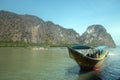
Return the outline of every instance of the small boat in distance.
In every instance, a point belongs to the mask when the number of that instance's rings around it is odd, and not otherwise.
[[[104,59],[107,55],[108,54],[108,50],[105,49],[105,46],[101,46],[94,48],[87,46],[74,46],[72,47],[68,47],[69,55],[69,56],[77,62],[80,67],[80,69],[86,71],[95,70],[99,70],[102,65],[104,61]]]

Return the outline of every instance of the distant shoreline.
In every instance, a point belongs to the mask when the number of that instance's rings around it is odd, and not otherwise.
[[[26,42],[28,43],[23,42],[19,42],[5,41],[0,41],[0,47],[30,47],[35,46],[48,47],[67,47],[75,44],[49,44],[45,43],[47,44],[43,43],[30,43]]]

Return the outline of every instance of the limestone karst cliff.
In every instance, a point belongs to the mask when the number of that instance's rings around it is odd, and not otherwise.
[[[93,25],[89,26],[85,32],[80,36],[77,32],[72,29],[67,29],[61,26],[50,21],[45,21],[40,18],[37,17],[32,15],[22,15],[7,11],[0,10],[0,41],[4,41],[19,42],[39,43],[42,44],[74,44],[87,45],[94,46],[105,45],[109,47],[116,47],[115,43],[111,36],[107,31],[102,25]]]
[[[67,29],[62,27],[62,26],[55,24],[54,23],[50,21],[46,21],[46,22],[39,18],[35,16],[29,15],[20,15],[12,12],[4,11],[0,11],[0,41],[8,41],[17,42],[15,41],[26,42],[38,43],[49,44],[79,44],[80,37],[79,34],[72,29]]]
[[[111,36],[107,31],[102,25],[92,25],[90,26],[89,26],[85,32],[81,35],[81,43],[85,45],[95,46],[104,45],[108,46],[109,47],[116,47],[115,43]]]

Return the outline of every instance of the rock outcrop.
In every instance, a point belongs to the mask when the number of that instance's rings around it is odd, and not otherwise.
[[[111,36],[102,25],[95,25],[89,26],[83,35],[81,36],[72,29],[67,29],[62,27],[62,26],[52,23],[54,22],[49,21],[45,22],[45,21],[35,16],[29,15],[21,15],[11,12],[1,10],[0,13],[0,41],[4,41],[21,42],[37,43],[48,44],[81,44],[88,45],[92,46],[105,45],[109,47],[116,47],[116,46]]]
[[[55,24],[50,21],[48,21],[46,22],[39,18],[35,16],[29,15],[21,15],[14,13],[6,11],[0,11],[0,41],[8,41],[17,42],[15,41],[22,42],[28,42],[35,43],[52,44],[79,44],[80,41],[80,37],[78,33],[77,33],[72,29],[67,29]]]
[[[85,45],[95,46],[104,45],[108,46],[109,47],[116,47],[115,43],[112,38],[110,34],[108,33],[107,32],[105,28],[101,25],[92,25],[88,27],[86,31],[82,34],[81,39],[81,43]]]

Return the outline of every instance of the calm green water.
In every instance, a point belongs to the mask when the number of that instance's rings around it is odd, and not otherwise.
[[[78,71],[80,70],[75,61],[70,58],[69,57],[68,52],[66,48],[50,48],[46,50],[33,49],[27,48],[0,48],[0,80],[116,80],[120,78],[120,49],[118,48],[114,49],[110,49],[110,55],[107,57],[105,62],[101,70],[100,71],[86,72],[85,73]]]

